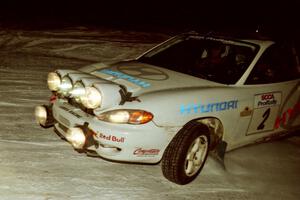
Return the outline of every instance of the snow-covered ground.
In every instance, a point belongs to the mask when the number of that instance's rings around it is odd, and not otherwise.
[[[55,135],[52,129],[43,129],[35,123],[33,114],[34,106],[46,103],[50,95],[46,85],[46,79],[47,73],[57,68],[65,68],[74,69],[95,62],[125,59],[134,57],[147,49],[169,37],[169,34],[135,31],[126,31],[106,29],[91,30],[83,27],[55,31],[38,31],[0,30],[0,121],[1,125],[0,134],[0,199],[134,199],[138,200],[147,199],[163,199],[167,200],[182,199],[205,199],[209,200],[220,199],[300,199],[300,136],[295,136],[283,140],[245,147],[226,154],[225,163],[225,171],[214,159],[209,158],[203,170],[198,178],[190,184],[183,186],[176,185],[166,180],[161,173],[160,165],[146,165],[115,163],[97,158],[88,157],[73,150],[70,145]]]

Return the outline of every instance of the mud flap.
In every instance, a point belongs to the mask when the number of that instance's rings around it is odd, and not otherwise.
[[[227,146],[227,143],[223,141],[221,141],[216,147],[213,151],[210,152],[210,156],[220,164],[224,170],[226,169],[224,161],[225,154]]]

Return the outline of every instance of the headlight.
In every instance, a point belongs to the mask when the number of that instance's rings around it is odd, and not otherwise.
[[[61,84],[61,80],[60,76],[56,73],[54,72],[50,72],[48,75],[47,81],[48,85],[48,88],[52,91],[57,91],[59,88]]]
[[[73,87],[71,79],[67,76],[63,77],[63,78],[61,82],[61,85],[59,87],[59,91],[57,92],[64,94],[62,95],[67,95],[70,90],[71,92],[71,90]]]
[[[94,109],[100,106],[102,101],[102,97],[101,94],[96,88],[92,87],[86,87],[84,95],[80,97],[81,103],[87,108]]]
[[[80,97],[84,95],[85,95],[85,90],[84,85],[80,82],[76,82],[74,86],[72,91],[70,91],[71,97],[75,99],[75,101],[79,103],[80,101]]]
[[[149,112],[142,110],[112,110],[114,111],[109,111],[97,116],[100,120],[113,123],[118,123],[137,124],[143,124],[147,123],[153,119],[153,114]]]

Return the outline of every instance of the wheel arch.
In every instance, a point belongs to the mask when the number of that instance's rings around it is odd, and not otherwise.
[[[184,185],[194,180],[198,175],[201,171],[206,161],[209,151],[212,150],[217,149],[218,144],[221,143],[223,134],[223,126],[220,120],[216,118],[212,117],[206,117],[202,118],[194,119],[184,125],[174,137],[169,144],[163,155],[162,160],[162,171],[164,176],[169,180],[180,185]],[[197,145],[194,145],[196,140],[201,137],[205,137],[203,143],[198,141]],[[190,152],[190,149],[194,149],[195,146],[196,146],[196,149]],[[198,164],[195,164],[195,159],[197,159]],[[205,150],[204,148],[200,146],[204,146]]]
[[[224,128],[222,123],[221,120],[215,117],[202,117],[204,118],[200,118],[194,119],[185,124],[184,126],[190,125],[191,123],[195,123],[203,125],[208,129],[210,137],[210,150],[214,150],[219,143],[222,140],[224,132]]]

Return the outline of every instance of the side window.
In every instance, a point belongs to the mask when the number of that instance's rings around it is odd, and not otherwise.
[[[295,50],[291,47],[287,45],[281,46],[275,44],[268,48],[263,54],[254,67],[247,80],[245,84],[267,84],[271,83],[282,82],[292,80],[299,78],[299,74],[297,61],[295,53]]]

